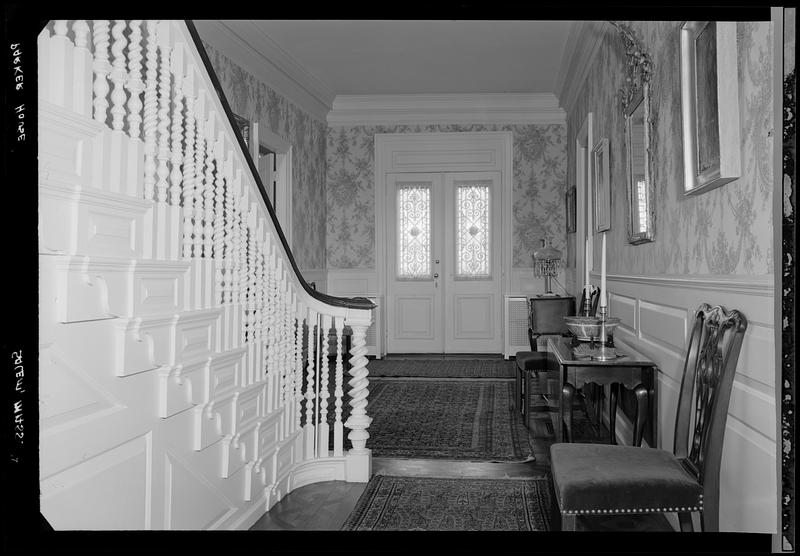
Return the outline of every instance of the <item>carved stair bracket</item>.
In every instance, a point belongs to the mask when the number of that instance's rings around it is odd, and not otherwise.
[[[192,407],[202,402],[206,391],[207,371],[210,359],[206,358],[172,368],[166,368],[159,371],[159,417],[167,418]]]

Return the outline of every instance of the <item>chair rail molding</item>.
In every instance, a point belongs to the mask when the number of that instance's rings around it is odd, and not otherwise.
[[[551,93],[490,93],[486,94],[412,94],[382,95],[336,95],[332,109],[327,118],[329,126],[385,125],[398,124],[460,124],[471,123],[494,124],[565,124],[566,113],[558,106],[558,99]]]
[[[771,355],[775,350],[773,308],[775,292],[772,275],[651,275],[607,274],[610,315],[622,319],[615,335],[656,362],[658,366],[656,390],[659,419],[657,446],[668,449],[672,445],[673,425],[687,334],[693,310],[703,302],[741,311],[749,322],[743,341],[732,389],[723,450],[721,489],[720,527],[722,531],[776,532],[777,522],[778,477],[776,473],[777,446],[776,395],[777,367]],[[623,444],[631,443],[632,426],[622,411],[617,412],[617,441]],[[593,282],[599,282],[599,274],[591,272]],[[608,417],[608,405],[606,400],[603,419]]]
[[[223,54],[279,93],[323,122],[332,106],[335,94],[329,87],[315,77],[251,21],[226,21],[196,20],[195,25],[202,38]]]

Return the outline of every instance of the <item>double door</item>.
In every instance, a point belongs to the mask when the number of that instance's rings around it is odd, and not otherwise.
[[[501,315],[501,193],[499,172],[451,172],[447,173],[396,173],[387,175],[387,349],[389,353],[498,353],[502,352]]]

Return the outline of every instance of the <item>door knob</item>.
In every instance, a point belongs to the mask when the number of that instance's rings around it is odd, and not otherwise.
[[[435,262],[437,264],[439,264],[440,260],[439,262],[439,259],[436,259]]]
[[[438,278],[439,276],[439,274],[438,273],[434,273],[433,276],[434,278]]]

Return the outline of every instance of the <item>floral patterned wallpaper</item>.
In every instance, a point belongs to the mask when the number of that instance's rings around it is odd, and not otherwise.
[[[546,235],[553,238],[553,247],[566,250],[565,214],[566,130],[562,124],[534,125],[494,125],[461,124],[457,125],[403,125],[332,127],[327,130],[327,268],[375,268],[374,134],[381,133],[511,131],[513,135],[513,267],[532,267],[532,251],[540,246],[540,239]]]
[[[299,269],[321,269],[325,267],[326,217],[325,178],[326,122],[316,120],[208,44],[203,42],[231,108],[236,114],[251,120],[256,120],[262,128],[267,128],[293,145],[292,166],[292,250]]]
[[[569,156],[568,178],[571,184],[575,181],[575,135],[589,111],[594,113],[594,139],[608,138],[610,146],[610,167],[612,190],[612,228],[608,233],[607,272],[638,275],[669,274],[692,275],[765,275],[773,273],[774,259],[772,244],[773,134],[773,93],[772,30],[769,22],[738,22],[737,26],[742,178],[697,196],[684,197],[680,89],[680,22],[628,22],[652,57],[651,110],[653,128],[651,165],[655,188],[655,242],[633,245],[627,243],[626,180],[624,165],[624,122],[618,94],[624,78],[625,56],[622,40],[610,26],[576,103],[567,116]],[[569,235],[570,251],[575,251],[576,235]],[[599,242],[596,237],[594,260],[600,261]]]

